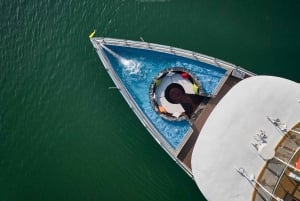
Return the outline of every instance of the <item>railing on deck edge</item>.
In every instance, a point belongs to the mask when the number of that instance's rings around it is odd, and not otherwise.
[[[185,167],[183,163],[176,158],[176,151],[177,150],[173,151],[173,148],[168,145],[162,137],[159,137],[159,133],[157,131],[148,121],[144,116],[142,112],[133,100],[133,99],[127,90],[123,85],[114,71],[107,60],[107,58],[103,57],[100,51],[101,51],[101,47],[99,46],[100,47],[96,47],[98,55],[105,64],[111,68],[106,69],[117,87],[132,110],[138,117],[144,126],[161,147],[164,149],[177,164],[192,178],[193,178],[193,176],[191,172]],[[187,135],[191,132],[190,128],[187,134]]]
[[[272,192],[274,194],[279,185],[281,180],[285,173],[287,168],[288,168],[288,164],[287,166],[286,164],[279,178],[278,179],[276,184]],[[300,149],[300,147],[298,147],[295,152],[294,152],[290,158],[287,163],[289,164],[292,160],[296,154],[297,154]],[[271,198],[268,199],[271,200]]]
[[[214,57],[213,57],[199,53],[193,51],[180,49],[180,48],[152,43],[141,41],[135,41],[119,39],[105,38],[95,38],[99,40],[104,44],[107,43],[114,45],[126,44],[127,45],[133,47],[141,48],[145,49],[149,48],[157,51],[168,52],[168,53],[186,57],[214,65],[220,67],[224,68],[227,70],[231,69],[235,69],[246,73],[247,74],[252,75],[256,75],[255,74],[241,67]]]

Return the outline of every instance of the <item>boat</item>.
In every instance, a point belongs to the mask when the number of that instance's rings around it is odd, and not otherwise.
[[[296,82],[280,77],[257,75],[241,67],[219,59],[195,52],[173,47],[141,41],[135,41],[91,36],[90,40],[109,75],[129,106],[144,126],[157,142],[166,152],[194,181],[207,200],[215,201],[219,200],[244,201],[280,200],[289,201],[300,200],[300,154],[299,150],[300,140],[300,85]]]

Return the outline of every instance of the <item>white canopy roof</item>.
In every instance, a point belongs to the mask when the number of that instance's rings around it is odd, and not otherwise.
[[[300,120],[300,85],[292,81],[281,78],[268,76],[255,76],[242,81],[232,88],[223,98],[215,108],[207,120],[198,138],[193,151],[192,160],[192,171],[196,182],[199,188],[206,198],[211,201],[223,200],[238,201],[247,201],[251,200],[253,189],[249,182],[234,169],[243,167],[249,175],[258,175],[263,166],[266,162],[259,156],[257,151],[251,144],[253,138],[260,129],[264,130],[267,137],[267,144],[273,149],[281,138],[283,134],[266,117],[278,118],[290,128]]]

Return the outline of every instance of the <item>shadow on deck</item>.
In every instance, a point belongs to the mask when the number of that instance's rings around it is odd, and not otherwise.
[[[208,117],[215,107],[223,97],[234,85],[240,81],[241,81],[241,79],[231,76],[229,76],[227,80],[225,82],[216,96],[210,99],[210,100],[204,108],[203,110],[198,111],[199,115],[197,113],[195,119],[192,118],[192,124],[193,132],[185,144],[180,151],[177,157],[180,159],[189,170],[191,170],[191,162],[192,152],[197,139],[200,132],[202,128]]]

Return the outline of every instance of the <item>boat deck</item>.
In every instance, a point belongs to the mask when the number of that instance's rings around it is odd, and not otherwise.
[[[191,158],[195,143],[202,128],[208,117],[218,103],[222,98],[236,83],[245,78],[256,75],[236,65],[205,55],[173,47],[160,45],[152,43],[108,38],[91,38],[91,41],[105,67],[105,68],[124,98],[140,120],[149,132],[160,145],[178,164],[189,176],[193,177],[191,166]],[[156,119],[150,120],[146,117],[145,112],[135,101],[128,90],[129,86],[125,86],[122,80],[114,69],[107,55],[114,57],[118,60],[120,56],[106,46],[112,46],[139,49],[142,51],[149,50],[156,52],[160,52],[181,57],[199,62],[206,65],[211,65],[223,69],[222,72],[217,70],[216,71],[218,75],[217,77],[225,74],[226,76],[221,78],[221,81],[216,89],[212,91],[206,91],[209,97],[205,97],[204,100],[199,101],[201,105],[198,105],[198,99],[188,96],[184,97],[182,104],[186,106],[185,111],[188,111],[187,117],[188,117],[190,124],[186,123],[187,132],[181,141],[182,143],[178,145],[174,137],[175,141],[169,136],[173,136],[173,129],[156,129],[161,126],[159,123],[153,124],[155,122],[161,122]],[[138,82],[128,82],[132,89],[138,88],[138,84],[145,83],[138,80]],[[186,68],[192,71],[197,76],[197,79],[201,79],[201,72],[196,73],[193,69]],[[164,65],[158,66],[155,67],[161,71],[166,68]],[[175,118],[179,117],[177,111],[174,112],[170,111]],[[166,57],[165,59],[171,62],[172,58]],[[149,111],[154,112],[152,116],[156,117],[156,111]],[[145,102],[141,94],[140,101]],[[153,62],[150,58],[150,64]],[[209,96],[214,93],[213,97]],[[181,65],[176,63],[176,65],[182,66]]]
[[[281,141],[276,148],[275,157],[269,161],[262,170],[258,178],[258,180],[268,191],[272,193],[277,197],[284,198],[283,201],[300,201],[300,170],[294,169],[298,160],[300,156],[300,150],[299,152],[300,143],[300,123],[299,123],[292,129],[299,132],[297,133],[290,131],[284,135]],[[276,200],[273,198],[259,187],[257,185],[257,190],[254,191],[253,196],[253,201]],[[277,158],[287,163],[288,165],[285,164],[276,159]]]
[[[193,133],[191,135],[182,148],[177,156],[182,163],[188,168],[190,172],[192,172],[191,167],[191,160],[193,149],[199,134],[202,128],[210,114],[218,103],[223,97],[234,85],[240,81],[242,80],[240,79],[235,77],[231,75],[230,75],[224,83],[215,97],[211,98],[203,110],[199,110],[199,115],[193,115],[197,117],[196,118],[192,120]]]

